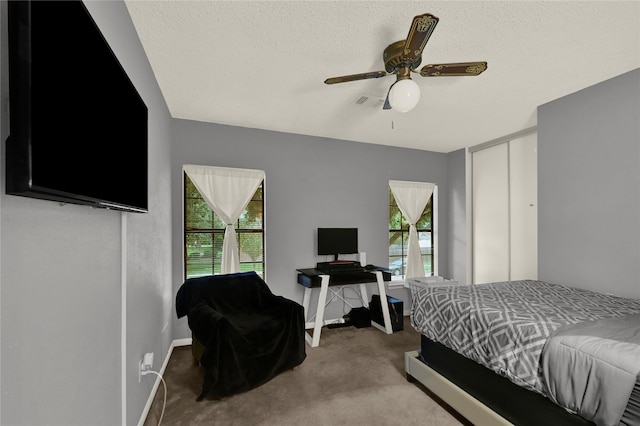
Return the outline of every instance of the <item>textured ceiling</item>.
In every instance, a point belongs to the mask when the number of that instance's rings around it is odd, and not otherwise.
[[[124,0],[172,115],[176,118],[442,152],[447,152],[489,141],[536,125],[537,106],[636,68],[640,67],[640,1],[430,1],[293,1],[176,1]],[[387,45],[406,38],[413,16],[429,12],[440,19],[422,54],[422,64],[476,61],[488,61],[488,70],[476,77],[423,77],[412,74],[422,93],[419,105],[407,114],[381,108],[394,76],[329,85],[322,83],[329,77],[383,70],[382,52]]]

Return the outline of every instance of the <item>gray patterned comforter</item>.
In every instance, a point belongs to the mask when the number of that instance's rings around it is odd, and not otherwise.
[[[544,394],[540,361],[541,352],[548,336],[554,331],[564,326],[582,322],[640,313],[640,300],[617,297],[540,281],[526,280],[519,281],[474,285],[426,286],[412,286],[412,326],[427,337],[442,344],[506,377],[522,387]]]

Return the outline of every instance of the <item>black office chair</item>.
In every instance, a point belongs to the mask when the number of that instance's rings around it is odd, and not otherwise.
[[[176,294],[176,309],[178,318],[187,316],[193,339],[192,351],[195,363],[199,363],[205,370],[202,391],[196,400],[201,400],[207,395],[218,398],[246,391],[265,383],[283,371],[294,368],[303,362],[306,356],[305,345],[305,326],[304,309],[300,304],[272,293],[266,283],[254,272],[187,278]]]

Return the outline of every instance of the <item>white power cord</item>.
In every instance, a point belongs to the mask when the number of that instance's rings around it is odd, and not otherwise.
[[[158,426],[160,426],[160,425],[162,421],[165,409],[167,396],[167,389],[165,381],[161,374],[155,371],[151,370],[143,370],[145,371],[141,371],[141,375],[145,375],[151,373],[152,373],[158,376],[161,380],[163,384],[164,390],[164,397],[162,409],[160,417],[158,421]]]

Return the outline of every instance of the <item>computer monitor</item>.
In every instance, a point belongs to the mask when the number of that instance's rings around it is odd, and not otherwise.
[[[317,247],[318,255],[334,255],[334,260],[337,261],[340,254],[353,254],[358,253],[358,228],[318,228],[317,233]]]

